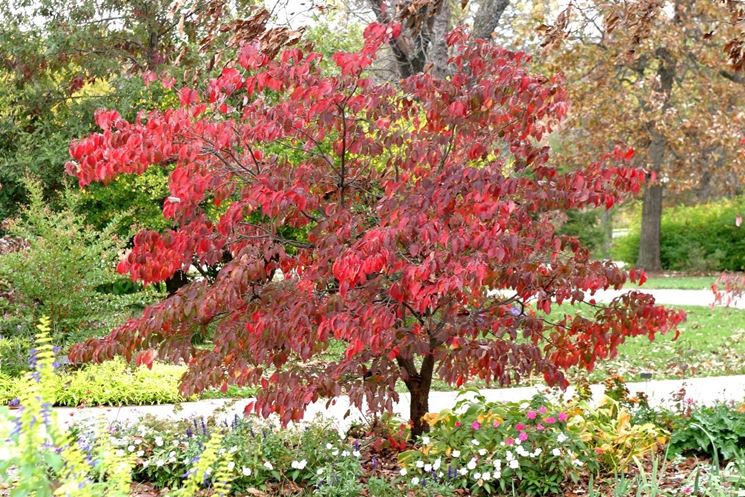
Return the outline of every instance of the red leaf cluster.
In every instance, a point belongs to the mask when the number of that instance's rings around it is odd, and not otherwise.
[[[276,411],[284,422],[300,418],[308,402],[345,394],[375,410],[391,409],[397,380],[427,389],[430,372],[457,386],[475,377],[506,385],[533,372],[543,374],[549,383],[565,385],[564,370],[577,365],[591,369],[597,360],[612,356],[626,337],[662,333],[674,328],[683,315],[655,306],[652,298],[636,291],[601,307],[593,319],[569,316],[549,321],[553,303],[584,302],[594,290],[622,287],[628,275],[609,262],[592,261],[577,239],[557,233],[559,210],[612,205],[640,188],[646,172],[623,165],[633,152],[617,149],[581,170],[566,172],[551,164],[544,139],[566,114],[565,92],[560,80],[529,74],[526,55],[470,39],[462,30],[450,34],[452,74],[444,79],[425,72],[393,85],[365,75],[381,44],[398,33],[398,27],[375,24],[367,28],[364,48],[358,53],[335,54],[337,73],[322,72],[320,54],[294,47],[273,55],[252,44],[241,48],[238,61],[200,91],[183,87],[178,108],[143,114],[130,123],[111,110],[97,114],[101,131],[71,144],[69,169],[83,185],[158,166],[171,167],[170,194],[162,210],[174,227],[165,233],[141,232],[120,268],[138,281],[157,282],[191,266],[221,265],[216,280],[196,280],[105,337],[78,345],[70,352],[73,360],[101,360],[120,353],[130,358],[139,351],[157,350],[160,358],[186,360],[190,366],[182,384],[187,393],[213,386],[256,384],[262,387],[251,409],[266,416]],[[338,357],[317,359],[336,340],[347,347]],[[213,348],[193,348],[193,336],[209,334]],[[146,364],[156,356],[148,352],[138,357]]]

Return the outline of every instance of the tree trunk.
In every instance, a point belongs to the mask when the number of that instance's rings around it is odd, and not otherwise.
[[[400,358],[397,359],[402,368],[403,378],[411,397],[410,408],[410,421],[411,429],[410,440],[414,441],[430,428],[423,420],[424,415],[428,413],[429,407],[428,403],[435,363],[434,356],[430,354],[424,357],[420,371],[416,372],[413,361]]]
[[[429,388],[425,388],[419,383],[407,385],[411,395],[410,413],[411,431],[411,440],[414,440],[430,429],[427,423],[423,421],[423,417],[428,413],[429,409],[428,399],[429,395]]]
[[[645,188],[643,202],[641,233],[637,266],[648,271],[661,271],[660,243],[663,189],[659,176],[668,154],[668,146],[667,139],[657,127],[655,122],[648,122],[647,127],[651,139],[648,151],[651,172],[657,176],[655,182],[649,182]],[[665,47],[659,47],[655,52],[658,64],[657,73],[660,84],[659,91],[663,99],[663,111],[671,106],[670,101],[674,80],[676,62],[671,52]]]
[[[509,0],[483,0],[479,3],[479,7],[474,17],[473,34],[476,38],[485,39],[491,39],[492,34],[498,25],[502,15],[509,4]]]
[[[182,287],[189,283],[189,280],[185,272],[179,270],[174,273],[174,275],[167,279],[165,282],[166,289],[169,296],[174,294]]]
[[[644,192],[642,216],[641,233],[637,266],[651,272],[661,271],[660,245],[661,223],[663,192],[663,186],[657,183],[647,185]]]

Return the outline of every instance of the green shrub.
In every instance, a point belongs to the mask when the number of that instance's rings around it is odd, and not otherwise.
[[[123,360],[121,358],[99,364],[89,364],[78,370],[59,374],[54,379],[56,406],[76,407],[81,405],[97,406],[143,405],[180,402],[186,400],[179,394],[178,383],[186,367],[159,363],[155,363],[152,369],[143,366],[135,368],[129,368]],[[21,379],[0,375],[0,404],[5,403],[19,396],[23,383]]]
[[[130,295],[120,295],[106,292],[123,279],[115,271],[115,264],[124,243],[114,235],[114,225],[100,232],[84,225],[81,217],[75,214],[76,196],[68,192],[65,208],[57,212],[49,208],[43,196],[40,182],[28,179],[29,205],[23,209],[21,217],[9,224],[9,233],[28,241],[29,248],[0,256],[0,279],[12,298],[2,304],[4,317],[0,330],[0,335],[6,339],[25,339],[28,344],[33,333],[33,325],[42,315],[49,316],[53,323],[52,336],[55,343],[62,346],[109,331],[111,327],[122,322],[134,307],[142,307],[154,297],[154,289]],[[28,347],[14,347],[12,355],[5,346],[1,366],[7,372],[15,372],[28,358]]]
[[[718,404],[714,406],[695,408],[685,416],[677,417],[670,442],[670,454],[702,455],[725,462],[745,457],[745,404],[738,409],[726,404]],[[717,454],[713,453],[716,447]]]
[[[602,220],[603,209],[599,209],[579,210],[573,209],[566,211],[567,218],[566,222],[562,225],[559,231],[565,234],[576,236],[582,243],[587,248],[594,254],[599,257],[607,257],[609,254],[603,254],[604,246],[606,235]]]
[[[706,204],[665,208],[663,212],[661,232],[661,260],[663,268],[667,270],[708,271],[740,271],[745,269],[745,231],[735,225],[736,217],[745,213],[745,196]],[[630,234],[614,241],[613,252],[614,258],[631,264],[635,264],[638,255],[640,234],[640,224],[637,220]]]

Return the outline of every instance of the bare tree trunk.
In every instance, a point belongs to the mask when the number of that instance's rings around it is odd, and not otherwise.
[[[482,0],[474,18],[473,35],[477,38],[486,39],[490,39],[492,34],[498,25],[502,15],[509,4],[509,0]]]
[[[410,419],[411,431],[410,438],[412,441],[419,437],[430,428],[422,418],[429,412],[429,394],[430,394],[435,362],[433,355],[428,355],[424,357],[419,373],[415,371],[413,361],[400,359],[398,363],[402,365],[404,382],[411,396],[410,411]]]
[[[657,183],[648,185],[645,189],[643,201],[641,233],[637,266],[651,272],[661,271],[660,243],[663,190],[662,185]]]
[[[658,271],[662,269],[660,254],[661,221],[663,197],[663,185],[659,182],[661,178],[657,177],[655,182],[647,185],[644,192],[642,215],[641,233],[637,266],[649,271]],[[676,63],[670,51],[666,47],[661,47],[656,50],[656,56],[658,63],[657,73],[660,83],[659,91],[664,99],[663,110],[670,106],[670,98],[674,82],[675,68]],[[666,137],[657,129],[654,122],[649,122],[647,126],[651,139],[648,151],[651,172],[657,175],[662,171],[662,167],[668,155],[668,145]]]
[[[451,29],[451,14],[450,5],[448,0],[443,0],[442,5],[434,20],[432,36],[432,45],[429,58],[434,67],[434,74],[441,77],[448,74],[448,58],[449,60],[448,47],[446,41],[446,35]]]

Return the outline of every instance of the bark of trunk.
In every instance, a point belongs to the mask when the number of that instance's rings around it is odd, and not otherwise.
[[[648,183],[645,188],[643,202],[641,233],[637,266],[648,271],[661,271],[660,245],[663,190],[659,175],[668,156],[668,145],[666,137],[657,128],[655,122],[650,122],[646,124],[651,138],[648,151],[650,164],[650,169],[657,177],[655,183]],[[658,64],[657,73],[660,83],[660,92],[664,99],[663,104],[663,110],[670,107],[671,92],[673,88],[676,62],[671,52],[666,47],[660,47],[655,52]]]
[[[413,440],[419,437],[428,430],[429,426],[422,420],[429,410],[428,398],[429,396],[429,389],[419,384],[415,385],[413,384],[408,386],[411,396],[410,414],[411,428],[411,439]]]
[[[485,39],[490,39],[494,31],[498,25],[502,15],[509,4],[509,0],[482,0],[476,13],[474,19],[473,34],[476,38]]]
[[[169,296],[174,294],[182,287],[186,285],[189,281],[187,275],[183,271],[179,270],[172,277],[168,278],[165,282],[166,289]]]
[[[641,233],[637,266],[651,272],[661,271],[660,243],[663,188],[659,183],[647,185],[644,192],[642,216]]]
[[[404,382],[411,395],[410,409],[410,417],[411,431],[410,438],[413,442],[430,428],[422,418],[429,412],[429,397],[434,369],[434,358],[431,354],[424,357],[419,373],[413,368],[413,361],[398,360],[400,364],[404,365],[403,369],[406,373],[404,377]]]

